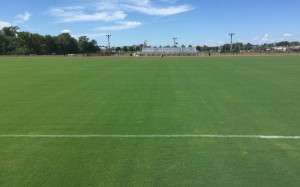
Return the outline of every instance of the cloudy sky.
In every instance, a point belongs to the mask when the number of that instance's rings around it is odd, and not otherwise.
[[[173,41],[172,38],[177,36],[179,45],[218,45],[229,42],[230,38],[228,34],[231,32],[237,33],[234,37],[234,42],[253,43],[269,43],[284,40],[292,41],[296,40],[300,41],[300,26],[299,22],[300,6],[300,0],[47,0],[1,0],[0,17],[0,28],[12,25],[18,25],[22,31],[29,31],[35,33],[55,35],[65,32],[69,32],[74,37],[85,35],[92,39],[96,39],[99,45],[106,45],[107,41],[106,34],[112,34],[111,41],[113,46],[140,44],[147,40],[149,45],[171,45]]]

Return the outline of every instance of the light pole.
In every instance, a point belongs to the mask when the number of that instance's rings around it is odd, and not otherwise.
[[[177,47],[178,42],[177,44],[176,42],[177,38],[175,37],[171,39],[175,40],[174,41],[174,47]]]
[[[233,35],[234,37],[235,33],[229,33],[229,34],[231,37],[231,42],[230,51],[232,54],[232,45]]]
[[[109,56],[111,55],[110,48],[110,39],[111,35],[107,34],[109,35],[106,35],[108,39],[108,44]]]
[[[18,59],[18,32],[15,33],[16,45],[16,53]]]

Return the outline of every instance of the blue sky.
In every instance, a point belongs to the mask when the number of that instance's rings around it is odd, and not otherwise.
[[[172,45],[172,37],[178,37],[177,42],[181,45],[221,45],[230,41],[229,32],[237,33],[234,37],[234,42],[251,43],[256,44],[265,43],[271,43],[284,40],[293,41],[300,41],[300,26],[299,22],[300,6],[300,0],[47,0],[1,0],[0,17],[0,29],[4,26],[17,25],[21,28],[21,31],[29,31],[34,33],[56,35],[65,32],[69,32],[72,36],[77,37],[85,35],[92,39],[96,39],[99,45],[106,45],[107,41],[106,34],[112,34],[111,40],[112,46],[118,46],[140,44],[147,40],[149,45],[155,46],[164,45]]]

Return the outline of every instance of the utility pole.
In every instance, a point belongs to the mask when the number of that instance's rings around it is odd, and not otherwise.
[[[111,55],[110,46],[110,39],[111,35],[106,35],[108,39],[108,44],[109,56]]]
[[[178,47],[177,46],[178,43],[176,42],[177,38],[175,37],[171,39],[175,40],[174,41],[174,47]]]
[[[232,54],[232,49],[233,43],[232,45],[233,35],[234,37],[235,33],[229,33],[229,34],[231,37],[231,42],[230,51]]]

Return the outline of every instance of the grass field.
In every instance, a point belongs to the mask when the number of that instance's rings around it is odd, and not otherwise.
[[[300,186],[300,139],[276,139],[242,138],[184,137],[180,135],[237,135],[300,136],[300,56],[295,56],[285,57],[246,57],[202,58],[126,58],[122,59],[88,58],[0,58],[0,186]],[[173,137],[161,136],[142,136],[145,135],[179,135]],[[20,137],[8,135],[30,135]],[[118,137],[102,135],[124,135]],[[137,137],[125,135],[141,135]]]

